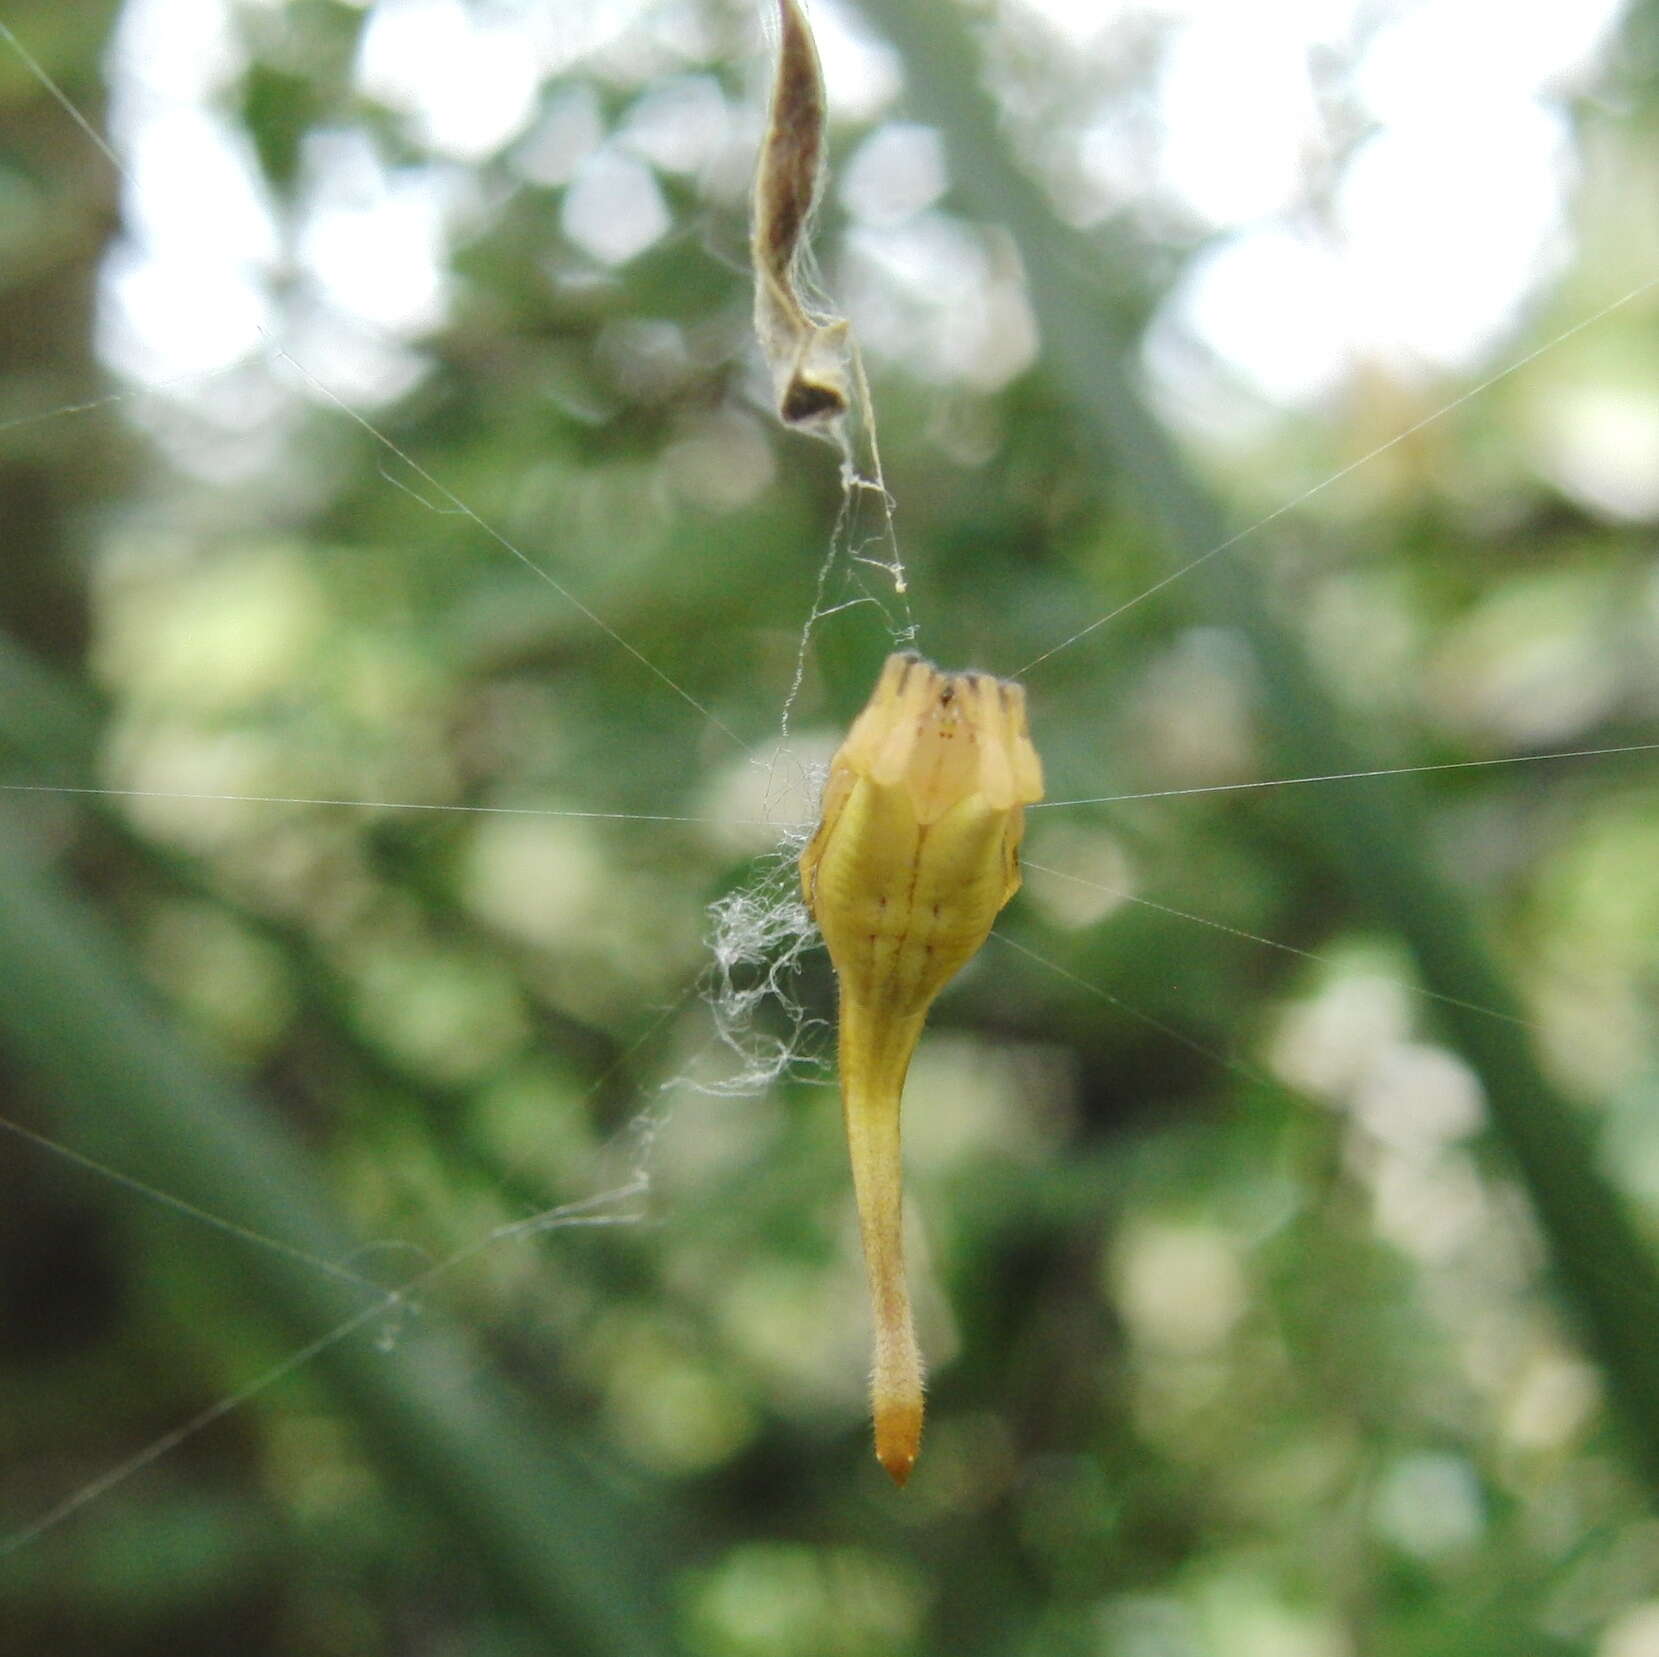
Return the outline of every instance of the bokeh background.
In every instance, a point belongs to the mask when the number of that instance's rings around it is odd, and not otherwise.
[[[1659,27],[1646,0],[1513,8],[1467,0],[817,6],[834,124],[819,264],[863,343],[922,649],[946,665],[1025,675],[1054,802],[1031,816],[1028,887],[932,1020],[906,1104],[914,1271],[933,1383],[924,1460],[901,1495],[872,1461],[864,1413],[866,1317],[827,1041],[834,986],[808,952],[735,1033],[711,1004],[709,905],[747,891],[751,940],[788,896],[774,849],[889,643],[890,594],[851,554],[882,527],[866,495],[848,524],[833,450],[775,426],[749,335],[745,205],[770,60],[763,10],[725,0],[132,0],[124,6],[8,0],[0,17],[0,1280],[0,1652],[123,1653],[1099,1653],[1119,1657],[1659,1655],[1658,771],[1659,693]],[[783,759],[771,763],[822,563],[835,550]],[[768,1087],[732,1086],[767,1052],[789,1060]],[[1354,769],[1363,781],[1238,787]]]

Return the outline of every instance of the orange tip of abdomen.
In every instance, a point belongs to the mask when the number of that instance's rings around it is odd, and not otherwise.
[[[874,1416],[876,1457],[895,1484],[901,1487],[907,1482],[919,1453],[923,1414],[920,1395],[912,1399],[877,1401]]]

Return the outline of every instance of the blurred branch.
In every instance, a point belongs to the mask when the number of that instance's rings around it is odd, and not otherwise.
[[[63,1132],[76,1147],[182,1199],[323,1259],[347,1261],[357,1245],[327,1206],[295,1145],[254,1104],[209,1068],[151,1006],[120,947],[91,911],[25,852],[26,835],[15,818],[2,831],[7,851],[0,859],[0,1038],[51,1089]],[[460,1547],[562,1651],[641,1654],[668,1650],[660,1557],[638,1513],[581,1461],[576,1445],[552,1442],[489,1383],[486,1363],[428,1307],[390,1356],[362,1332],[327,1347],[316,1359],[350,1406],[387,1467],[451,1527]],[[366,1312],[362,1291],[269,1249],[251,1248],[235,1264],[238,1288],[253,1287],[296,1348]],[[210,1268],[224,1271],[225,1239],[202,1231]]]
[[[14,749],[21,758],[19,788],[62,793],[100,823],[123,849],[188,897],[210,903],[283,956],[300,1010],[311,1017],[349,1071],[421,1111],[447,1160],[479,1172],[510,1205],[532,1209],[541,1197],[483,1146],[455,1128],[464,1117],[461,1091],[394,1059],[363,1027],[350,987],[340,969],[302,925],[256,908],[214,876],[210,865],[146,837],[133,826],[127,797],[97,789],[102,704],[89,688],[46,664],[0,627],[0,749]],[[596,1089],[609,1078],[631,1084],[623,1044],[610,1032],[545,1001],[537,1001],[538,1038],[591,1076]],[[467,945],[502,953],[510,941],[461,923],[413,866],[399,870],[403,890],[426,911],[433,927],[455,927]]]
[[[1100,248],[1056,220],[1037,185],[1010,157],[968,28],[968,15],[960,5],[921,6],[914,0],[861,0],[862,9],[901,52],[915,111],[942,131],[959,197],[980,217],[1007,226],[1018,241],[1041,334],[1043,367],[1070,400],[1103,475],[1125,478],[1158,528],[1166,556],[1199,607],[1249,641],[1259,665],[1267,732],[1286,774],[1335,774],[1364,768],[1297,642],[1269,616],[1244,564],[1222,546],[1229,534],[1221,509],[1187,469],[1171,440],[1146,407],[1128,366],[1133,358],[1092,290],[1087,274],[1100,265]],[[1296,803],[1307,831],[1363,903],[1406,938],[1427,988],[1449,999],[1439,1009],[1448,1036],[1482,1079],[1494,1125],[1513,1157],[1551,1249],[1558,1279],[1579,1317],[1653,1489],[1659,1486],[1659,1272],[1614,1188],[1598,1173],[1584,1124],[1545,1078],[1522,1027],[1472,1010],[1474,1005],[1512,1016],[1519,1007],[1459,901],[1427,861],[1418,790],[1401,777],[1386,791],[1330,787],[1300,791]]]

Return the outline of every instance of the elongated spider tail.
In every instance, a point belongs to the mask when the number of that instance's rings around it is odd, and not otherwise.
[[[900,1100],[906,1071],[926,1012],[898,1020],[872,1013],[857,997],[843,993],[840,1011],[840,1063],[844,1113],[874,1325],[874,1355],[871,1392],[877,1457],[896,1483],[903,1486],[918,1455],[923,1417],[923,1366],[914,1328],[904,1259]]]

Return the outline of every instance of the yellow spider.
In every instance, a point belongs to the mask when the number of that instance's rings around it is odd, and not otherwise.
[[[889,656],[874,693],[832,761],[819,826],[799,859],[804,897],[824,936],[839,983],[839,1064],[844,1115],[875,1323],[872,1403],[877,1457],[897,1484],[906,1482],[918,1452],[923,1413],[922,1366],[912,1322],[902,1254],[900,1103],[905,1076],[932,1000],[984,942],[999,912],[1018,888],[1024,806],[1042,798],[1041,766],[1029,737],[1022,687],[976,673],[946,674],[910,653]]]

